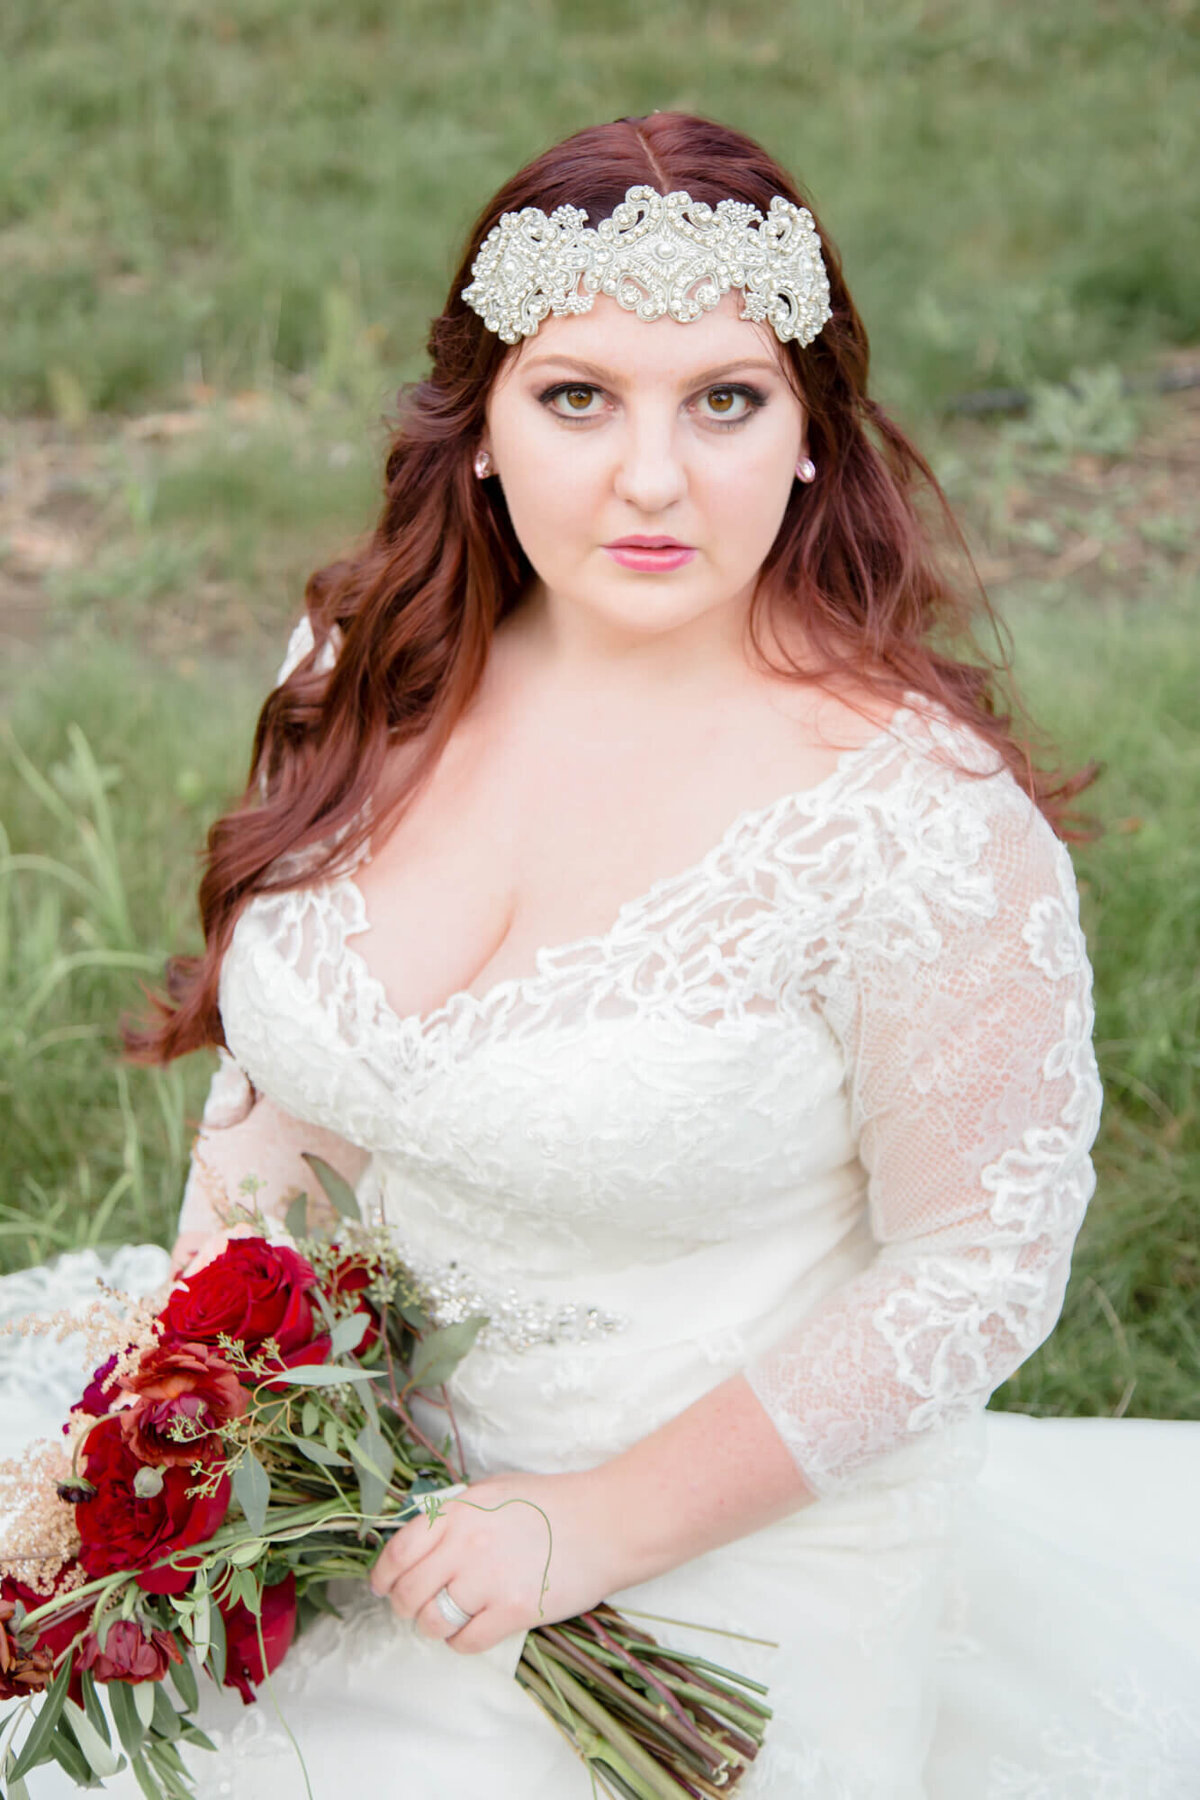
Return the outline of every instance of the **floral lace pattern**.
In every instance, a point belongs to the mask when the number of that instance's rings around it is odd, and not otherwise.
[[[750,1332],[749,1379],[812,1484],[825,1493],[854,1482],[886,1453],[977,1408],[1048,1333],[1060,1309],[1071,1249],[1094,1180],[1088,1153],[1097,1128],[1101,1093],[1091,1048],[1091,989],[1069,856],[1020,789],[973,734],[937,714],[904,707],[871,742],[844,755],[827,781],[740,816],[702,860],[623,905],[608,933],[541,950],[531,974],[452,996],[428,1015],[398,1016],[369,965],[370,923],[350,865],[313,886],[258,898],[241,918],[222,973],[221,1002],[230,1047],[255,1084],[295,1116],[341,1132],[374,1155],[381,1211],[436,1260],[471,1242],[474,1265],[499,1286],[537,1277],[551,1300],[585,1267],[612,1271],[615,1287],[585,1297],[623,1312],[619,1283],[630,1266],[724,1244],[723,1294],[752,1235],[780,1233],[795,1283],[866,1220],[875,1254],[832,1264],[822,1291],[808,1290],[800,1323],[770,1343]],[[720,1324],[739,1332],[782,1303],[781,1292],[752,1294]]]

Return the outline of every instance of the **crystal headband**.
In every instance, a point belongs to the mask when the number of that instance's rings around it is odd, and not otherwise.
[[[766,219],[754,205],[726,198],[714,208],[679,189],[664,196],[649,186],[632,186],[610,216],[593,229],[585,225],[587,211],[566,204],[547,214],[535,206],[503,214],[480,248],[461,298],[508,344],[532,335],[546,316],[589,312],[599,291],[648,322],[667,314],[683,323],[716,306],[724,293],[735,287],[745,295],[741,318],[769,322],[782,342],[810,343],[830,317],[829,285],[812,214],[778,194],[772,198]]]

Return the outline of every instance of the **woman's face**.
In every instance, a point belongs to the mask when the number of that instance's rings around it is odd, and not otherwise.
[[[568,608],[624,642],[671,632],[705,620],[720,629],[745,615],[758,573],[779,529],[805,443],[805,411],[787,381],[773,329],[740,318],[742,295],[726,293],[718,307],[685,325],[668,317],[648,323],[600,294],[587,314],[549,318],[505,360],[489,398],[482,446],[490,451],[515,531],[554,609]],[[673,539],[691,550],[688,557],[618,555],[611,546],[630,536]]]

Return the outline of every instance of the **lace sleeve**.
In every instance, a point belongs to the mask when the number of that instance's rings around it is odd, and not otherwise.
[[[1068,852],[1010,777],[959,778],[947,790],[934,781],[892,830],[843,923],[824,999],[826,1017],[842,1046],[877,1255],[862,1273],[837,1290],[788,1338],[757,1355],[745,1374],[815,1492],[823,1495],[852,1485],[878,1458],[913,1438],[983,1407],[990,1395],[1047,1337],[1061,1309],[1072,1247],[1095,1181],[1089,1153],[1098,1126],[1101,1092],[1092,1047],[1091,972],[1079,924],[1077,895]]]

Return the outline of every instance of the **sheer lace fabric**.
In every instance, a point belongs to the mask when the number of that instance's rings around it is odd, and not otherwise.
[[[872,742],[845,755],[828,781],[739,817],[704,859],[625,904],[607,933],[539,951],[535,970],[476,995],[456,993],[428,1015],[398,1017],[358,944],[371,930],[351,866],[312,886],[255,900],[240,922],[223,971],[221,998],[228,1040],[243,1069],[286,1113],[349,1138],[373,1158],[365,1189],[426,1265],[474,1258],[483,1283],[631,1311],[638,1347],[678,1345],[683,1328],[670,1271],[691,1276],[688,1332],[707,1371],[734,1355],[814,1488],[832,1494],[917,1437],[970,1415],[1048,1333],[1059,1311],[1073,1242],[1089,1196],[1101,1091],[1091,1050],[1090,979],[1068,855],[1026,797],[969,731],[908,707]]]

